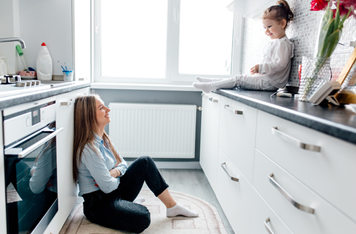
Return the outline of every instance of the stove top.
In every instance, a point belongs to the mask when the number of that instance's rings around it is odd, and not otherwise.
[[[51,87],[51,85],[47,84],[40,84],[42,83],[34,85],[28,86],[27,85],[21,86],[16,86],[16,84],[0,84],[0,98],[7,97],[14,95],[17,95],[27,93],[36,92],[41,90],[50,89]]]

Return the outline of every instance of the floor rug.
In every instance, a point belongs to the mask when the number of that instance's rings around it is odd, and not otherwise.
[[[166,209],[159,199],[155,197],[153,193],[148,189],[143,189],[139,195],[139,197],[145,198],[145,202],[141,205],[145,205],[149,210],[151,214],[151,225],[142,233],[147,234],[223,234],[227,234],[220,217],[215,207],[204,201],[196,197],[174,191],[170,191],[175,200],[181,204],[200,213],[199,217],[193,218],[180,217],[168,218],[166,216]],[[60,234],[126,234],[129,232],[125,232],[111,229],[92,223],[86,219],[83,213],[83,205],[78,203],[74,208],[61,230]]]

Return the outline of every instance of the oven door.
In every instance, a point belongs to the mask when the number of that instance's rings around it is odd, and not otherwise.
[[[43,233],[46,227],[58,210],[57,194],[56,135],[64,129],[56,129],[50,127],[56,123],[52,123],[44,128],[5,148],[5,172],[6,192],[7,206],[6,204],[7,222],[7,233]]]

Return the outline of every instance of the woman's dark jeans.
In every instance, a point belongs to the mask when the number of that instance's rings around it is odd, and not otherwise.
[[[106,194],[100,190],[98,191],[83,195],[84,201],[84,215],[92,222],[107,227],[130,232],[139,233],[145,230],[150,224],[150,214],[147,208],[142,205],[131,202],[136,198],[145,182],[152,192],[157,196],[161,194],[168,187],[152,159],[147,156],[142,156],[133,162],[128,168],[125,174],[120,179],[120,183],[117,189],[110,193]]]

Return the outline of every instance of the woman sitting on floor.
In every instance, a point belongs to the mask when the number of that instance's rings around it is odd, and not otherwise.
[[[79,96],[75,101],[74,133],[73,172],[74,181],[78,181],[80,190],[79,195],[84,197],[84,214],[90,221],[106,227],[130,232],[139,233],[146,229],[150,224],[150,214],[148,210],[145,206],[138,204],[135,200],[145,181],[149,188],[164,204],[167,208],[166,215],[170,217],[181,215],[189,217],[197,217],[198,213],[181,205],[174,200],[168,190],[168,186],[151,158],[147,156],[143,156],[135,160],[128,168],[126,161],[121,157],[112,144],[109,137],[104,130],[105,126],[111,121],[109,115],[110,109],[106,107],[98,95]]]

